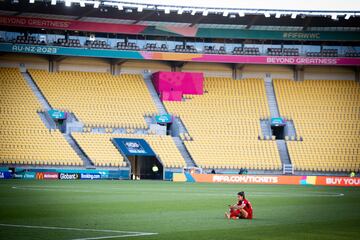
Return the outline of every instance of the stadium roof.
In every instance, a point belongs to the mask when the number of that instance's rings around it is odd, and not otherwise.
[[[340,0],[314,0],[309,3],[309,0],[301,1],[268,0],[254,0],[250,1],[238,0],[188,0],[184,1],[172,0],[106,0],[105,2],[123,3],[125,5],[131,3],[146,6],[174,6],[186,8],[187,7],[192,8],[190,7],[209,9],[250,9],[259,10],[259,9],[276,10],[308,11],[333,11],[337,12],[344,11],[348,11],[352,12],[360,10],[360,2],[357,0],[348,0],[344,1]]]
[[[58,0],[0,0],[0,15],[41,17],[59,19],[70,19],[106,22],[118,22],[132,24],[144,24],[148,25],[170,24],[180,26],[205,26],[216,28],[236,28],[270,30],[290,30],[299,31],[303,30],[330,31],[359,31],[360,21],[360,0],[315,0],[311,1],[257,0],[248,1],[232,0],[189,0],[185,1],[171,0]]]

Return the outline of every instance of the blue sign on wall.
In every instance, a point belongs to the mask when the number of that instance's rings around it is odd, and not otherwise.
[[[67,115],[66,113],[55,109],[52,109],[48,111],[48,113],[52,119],[58,119],[62,120],[66,119]]]
[[[271,125],[274,126],[282,126],[286,125],[285,121],[286,120],[280,117],[278,118],[271,118]]]
[[[3,171],[5,172],[0,172],[0,179],[11,179],[12,178],[12,174],[9,172]]]
[[[157,123],[171,123],[172,121],[172,116],[169,114],[165,114],[161,115],[157,115],[155,118]]]
[[[114,138],[113,140],[118,149],[125,155],[128,156],[140,156],[138,155],[145,156],[154,156],[156,155],[147,142],[143,139],[122,138]]]

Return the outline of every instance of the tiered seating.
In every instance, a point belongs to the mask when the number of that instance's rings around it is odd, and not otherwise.
[[[74,132],[72,135],[81,148],[91,160],[95,166],[102,167],[117,167],[126,166],[124,159],[115,146],[111,141],[111,139],[114,135],[110,134],[106,134],[78,133]]]
[[[215,168],[240,169],[241,167],[251,169],[281,169],[281,163],[277,148],[276,141],[259,141],[258,136],[261,132],[259,119],[270,116],[267,104],[264,81],[259,79],[250,79],[238,81],[229,78],[213,77],[205,79],[204,86],[205,95],[194,95],[192,98],[182,102],[165,102],[165,106],[169,112],[180,116],[190,134],[190,137],[184,136],[185,140],[191,140],[184,142],[192,157],[200,167],[207,168]]]
[[[168,48],[166,44],[161,44],[160,48],[159,46],[158,48],[156,44],[148,43],[147,43],[144,48],[144,50],[149,51],[160,51],[164,52],[168,51]]]
[[[345,54],[346,57],[360,57],[360,53],[355,51],[356,50],[350,50],[352,51],[347,51]]]
[[[336,49],[323,49],[322,52],[322,56],[325,57],[337,57],[338,55],[338,50]]]
[[[282,54],[282,48],[268,48],[267,53],[268,55],[273,56],[281,56]]]
[[[112,138],[141,138],[146,140],[157,155],[166,167],[172,167],[181,168],[186,166],[185,162],[179,151],[176,146],[171,136],[142,135],[128,134],[113,134],[77,133],[73,133],[72,135],[96,166],[125,166],[126,163],[121,155],[112,142]]]
[[[260,53],[259,48],[255,47],[245,47],[243,48],[239,47],[235,47],[232,52],[233,55],[260,55]]]
[[[41,70],[29,70],[30,73],[43,93],[54,108],[74,112],[77,118],[90,128],[102,127],[109,128],[125,128],[130,129],[141,128],[146,129],[147,127],[144,116],[156,114],[157,110],[154,104],[143,79],[141,75],[137,75],[125,74],[117,76],[110,75],[109,73],[73,72],[65,72],[51,73]]]
[[[268,52],[267,50],[268,55],[273,56],[299,56],[299,49],[297,48],[268,48]]]
[[[56,45],[66,47],[81,47],[81,45],[79,39],[67,39],[67,41],[64,37],[64,39],[58,39],[55,43],[54,41],[54,45]]]
[[[217,49],[213,46],[205,46],[204,49],[204,53],[211,54],[226,54],[225,48],[226,47],[222,46],[218,49]]]
[[[175,48],[175,52],[191,53],[197,53],[197,51],[195,47],[193,46],[195,45],[176,45]]]
[[[308,52],[307,51],[306,56],[311,57],[338,57],[338,50],[336,49],[324,49],[320,52]]]
[[[96,40],[92,41],[90,40],[86,40],[85,45],[85,47],[100,49],[109,49],[111,48],[109,44],[106,43],[106,41]]]
[[[62,165],[76,166],[84,165],[82,161],[58,130],[50,131],[45,127],[37,113],[41,107],[38,101],[17,69],[0,68],[0,103],[0,140],[0,164],[23,164],[46,165]]]
[[[35,37],[31,36],[26,37],[24,36],[17,36],[17,37],[14,41],[13,39],[13,43],[22,44],[30,44],[41,45],[45,45],[46,43],[45,41],[41,41],[36,39]]]
[[[129,42],[125,43],[127,42],[118,42],[117,45],[117,49],[120,50],[134,50],[139,51],[140,49],[136,43]]]
[[[296,82],[289,80],[275,80],[274,85],[281,115],[294,120],[297,134],[302,137],[303,141],[292,141],[287,143],[291,160],[294,165],[296,170],[321,171],[357,171],[360,166],[360,117],[359,113],[360,105],[360,84],[353,81],[317,80],[306,80],[302,82]]]
[[[297,48],[283,48],[283,56],[299,56],[299,49]]]

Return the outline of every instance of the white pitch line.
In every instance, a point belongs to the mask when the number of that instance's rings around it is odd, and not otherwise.
[[[11,227],[23,228],[40,229],[61,230],[75,231],[92,232],[97,232],[118,233],[124,233],[123,235],[119,235],[94,237],[87,238],[71,239],[74,240],[91,240],[102,239],[117,238],[128,237],[145,236],[152,235],[156,235],[159,233],[141,232],[122,231],[116,230],[97,229],[93,229],[73,228],[64,227],[44,226],[23,225],[7,224],[0,223],[0,226]]]
[[[144,233],[140,234],[140,233],[138,234],[133,234],[119,235],[111,236],[97,237],[83,238],[71,239],[74,240],[94,240],[101,239],[118,238],[131,237],[144,236],[155,235],[158,233]]]
[[[303,193],[289,192],[279,193],[275,194],[271,192],[252,192],[250,196],[265,197],[263,196],[272,197],[327,197],[341,197],[345,195],[343,193],[321,192],[311,192]],[[12,186],[12,189],[28,190],[35,191],[59,191],[59,189],[62,191],[75,192],[80,192],[103,193],[108,193],[108,191],[94,191],[84,190],[80,188],[78,189],[75,188],[65,189],[52,187],[32,186]],[[233,196],[233,193],[216,193],[209,191],[200,191],[196,192],[186,191],[180,192],[182,193],[195,195],[200,196]],[[175,193],[179,193],[174,191],[167,191],[168,194]]]

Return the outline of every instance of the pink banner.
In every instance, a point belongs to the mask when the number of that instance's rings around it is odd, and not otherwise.
[[[138,34],[142,32],[147,26],[143,25],[114,24],[108,23],[87,22],[72,20],[59,20],[39,18],[20,17],[6,16],[0,16],[0,25],[7,26],[21,27],[38,28],[60,29],[65,30],[73,30],[94,32],[115,33]]]
[[[152,78],[156,91],[161,94],[161,99],[168,101],[182,101],[182,94],[188,94],[203,95],[203,79],[204,81],[203,73],[178,72],[157,72],[153,74]]]
[[[161,94],[161,100],[164,101],[182,101],[182,92],[180,91],[162,91]]]
[[[183,53],[179,53],[141,52],[142,56],[146,59],[161,60],[184,61],[209,62],[228,63],[261,64],[282,65],[286,64],[287,65],[341,65],[356,66],[360,66],[360,58],[348,58],[350,57],[343,58],[339,57],[335,58],[296,56],[298,57],[286,56],[256,56],[234,55],[224,55],[204,54],[196,53],[198,54]]]
[[[153,74],[153,80],[155,87],[158,92],[167,91],[180,91],[184,94],[196,94],[200,95],[203,94],[203,79],[204,81],[203,73],[189,72],[158,72]]]

